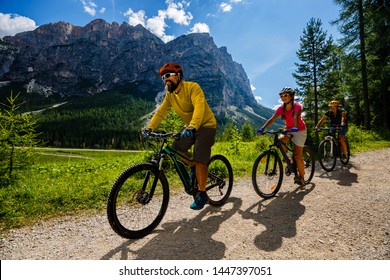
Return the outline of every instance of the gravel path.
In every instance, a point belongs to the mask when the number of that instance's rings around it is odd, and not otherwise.
[[[292,176],[286,178],[277,197],[264,201],[254,192],[250,178],[236,178],[232,194],[227,204],[221,208],[205,207],[201,212],[188,209],[192,198],[181,193],[171,197],[169,208],[160,226],[151,235],[139,240],[129,240],[121,238],[112,231],[108,223],[105,213],[76,216],[67,216],[37,223],[33,226],[12,230],[0,240],[0,259],[18,260],[23,259],[43,260],[48,259],[57,260],[140,259],[144,260],[155,259],[231,259],[271,259],[286,260],[295,259],[334,260],[339,259],[390,260],[390,149],[363,153],[352,156],[349,166],[343,167],[338,163],[335,171],[326,173],[317,166],[316,173],[311,184],[301,187],[293,184]]]

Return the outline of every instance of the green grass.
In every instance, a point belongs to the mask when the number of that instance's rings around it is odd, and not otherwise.
[[[142,161],[146,158],[146,153],[133,152],[83,151],[36,149],[37,161],[22,177],[15,185],[0,189],[0,228],[9,228],[21,226],[34,222],[38,219],[57,215],[74,213],[82,210],[103,209],[111,186],[117,176],[127,167],[133,163]]]
[[[107,197],[113,182],[124,169],[133,164],[144,161],[150,157],[150,151],[144,152],[89,151],[83,150],[46,149],[35,149],[36,163],[23,173],[20,179],[14,185],[0,188],[0,231],[31,224],[39,220],[61,215],[70,214],[93,210],[104,211],[106,206]],[[253,163],[259,153],[268,148],[271,139],[263,135],[250,142],[217,142],[213,148],[213,153],[219,153],[225,155],[229,160],[233,168],[235,180],[250,175]],[[375,133],[365,133],[353,130],[348,133],[352,154],[364,151],[390,147],[389,141]],[[179,189],[182,187],[176,174],[169,172],[168,177],[171,187]]]

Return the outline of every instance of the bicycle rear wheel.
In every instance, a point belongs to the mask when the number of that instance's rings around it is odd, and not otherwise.
[[[252,173],[252,183],[255,190],[258,195],[265,199],[270,198],[276,195],[280,188],[283,180],[283,169],[282,162],[278,155],[276,151],[269,150],[260,154],[256,159],[253,166]]]
[[[142,163],[130,167],[120,174],[114,183],[108,196],[107,209],[107,214],[110,225],[117,234],[125,238],[134,239],[141,238],[145,236],[158,226],[166,212],[169,200],[169,188],[167,180],[164,174],[161,172],[159,178],[156,178],[159,173],[157,167],[149,163]],[[153,182],[157,183],[152,191]]]
[[[335,149],[337,149],[336,145],[329,140],[323,140],[320,144],[318,150],[318,159],[321,166],[324,170],[328,172],[332,171],[335,167],[336,163],[336,153]]]
[[[229,197],[231,193],[233,185],[233,173],[231,165],[227,158],[222,155],[213,155],[210,159],[208,165],[208,177],[206,185],[206,189],[207,195],[209,199],[209,204],[213,206],[220,206],[224,204]]]
[[[305,179],[306,177],[305,184],[311,183],[310,182],[314,176],[315,168],[315,160],[314,155],[310,147],[306,145],[303,148],[302,155],[303,161],[304,159],[305,175]]]

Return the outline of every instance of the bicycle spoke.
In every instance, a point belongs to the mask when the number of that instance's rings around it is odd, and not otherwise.
[[[211,205],[218,206],[224,204],[230,195],[232,189],[233,183],[233,172],[230,164],[228,160],[224,156],[220,155],[215,155],[211,157],[208,167],[208,178],[207,182],[206,187],[207,194],[209,198],[209,202]]]
[[[120,235],[127,238],[139,238],[145,236],[156,227],[161,220],[167,208],[169,196],[168,186],[165,177],[160,177],[160,180],[155,180],[158,173],[148,164],[141,164],[128,169],[121,174],[115,182],[109,196],[107,208],[107,212],[110,224],[114,230]],[[153,182],[158,182],[153,190]],[[150,195],[153,192],[153,196]]]
[[[270,152],[264,152],[257,158],[254,164],[252,172],[252,180],[255,191],[263,198],[269,198],[274,196],[278,192],[282,182],[283,177],[283,173],[282,164],[279,158],[276,153]]]

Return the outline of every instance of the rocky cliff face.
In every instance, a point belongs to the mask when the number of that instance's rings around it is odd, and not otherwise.
[[[40,91],[45,94],[58,93],[65,96],[70,95],[78,95],[93,94],[107,90],[124,89],[135,91],[152,97],[162,90],[162,84],[156,73],[161,65],[169,61],[176,61],[184,67],[184,79],[198,81],[215,107],[233,104],[242,107],[256,103],[250,89],[249,81],[242,66],[236,63],[228,53],[225,47],[218,48],[209,34],[191,34],[182,36],[166,44],[157,37],[140,25],[134,27],[124,23],[120,25],[116,23],[109,24],[103,20],[96,20],[83,27],[75,26],[69,23],[63,22],[44,25],[33,31],[20,33],[14,36],[6,36],[0,42],[0,81],[7,81],[23,83],[29,86],[29,90]]]

